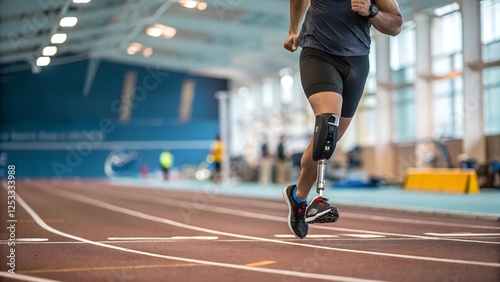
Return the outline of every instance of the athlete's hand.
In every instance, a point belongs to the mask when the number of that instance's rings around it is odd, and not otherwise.
[[[284,48],[292,52],[294,52],[298,49],[297,45],[297,41],[298,35],[293,33],[290,33],[284,44]]]
[[[355,12],[356,12],[362,16],[366,16],[365,17],[370,15],[369,8],[371,4],[371,1],[369,0],[351,0],[351,9]]]

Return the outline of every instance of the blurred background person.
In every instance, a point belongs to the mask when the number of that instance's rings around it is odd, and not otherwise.
[[[268,141],[266,136],[264,136],[263,141],[261,145],[261,158],[259,174],[259,183],[262,185],[266,185],[271,183],[273,160],[271,154],[269,150],[269,146]]]
[[[169,179],[169,172],[172,166],[173,166],[174,158],[173,154],[167,149],[165,149],[160,155],[160,163],[163,175],[163,179],[166,181],[170,180]]]
[[[223,157],[224,157],[223,152],[223,144],[222,142],[219,134],[217,134],[215,140],[212,145],[211,153],[210,153],[212,157],[214,167],[213,168],[212,180],[216,183],[219,183],[221,180],[221,169]]]
[[[279,141],[277,148],[276,159],[277,157],[276,168],[276,183],[281,184],[283,184],[287,182],[287,170],[286,163],[287,159],[285,143],[285,139],[286,139],[284,135],[281,135]]]

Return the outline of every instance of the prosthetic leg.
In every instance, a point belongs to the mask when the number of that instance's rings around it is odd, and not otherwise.
[[[317,192],[319,196],[315,198],[306,210],[306,222],[311,223],[329,223],[336,222],[339,217],[339,212],[337,208],[332,206],[327,203],[327,199],[322,196],[325,185],[326,162],[331,158],[335,149],[337,141],[337,133],[340,119],[338,115],[331,113],[325,113],[316,116],[315,127],[313,138],[313,148],[312,157],[314,161],[317,161]]]
[[[332,156],[336,146],[338,128],[340,119],[338,115],[330,113],[325,113],[317,116],[316,115],[315,130],[313,138],[313,151],[312,156],[313,160],[318,162],[317,169],[318,174],[317,179],[317,192],[321,197],[325,186],[325,182],[326,162]]]

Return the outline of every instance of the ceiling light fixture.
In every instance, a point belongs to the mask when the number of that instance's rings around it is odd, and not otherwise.
[[[199,10],[205,10],[207,7],[207,3],[201,0],[178,0],[178,3],[183,6],[190,9],[195,8],[196,8]]]
[[[139,52],[143,49],[143,45],[139,43],[133,42],[135,43],[131,43],[127,48],[127,54],[132,55],[134,55]]]
[[[65,42],[67,38],[67,35],[64,33],[55,33],[51,38],[51,43],[54,44],[60,44]]]
[[[168,39],[169,39],[173,38],[176,34],[176,29],[172,27],[167,26],[160,24],[154,24],[146,30],[146,32],[149,36],[156,37],[162,37]]]
[[[58,50],[56,46],[49,46],[45,47],[42,51],[42,55],[45,56],[54,56],[57,52]]]
[[[78,20],[78,18],[76,17],[65,17],[60,20],[60,26],[63,27],[73,27],[77,24]]]
[[[153,52],[153,48],[149,47],[148,47],[144,49],[142,53],[142,55],[146,58],[148,58],[152,56]]]
[[[39,57],[36,62],[36,65],[40,67],[42,66],[46,66],[50,64],[51,60],[50,57]]]
[[[92,0],[73,0],[73,3],[79,4],[83,4],[88,3]]]
[[[149,27],[146,32],[147,34],[148,35],[154,37],[160,37],[162,34],[162,30],[160,28],[153,26],[151,27]]]
[[[201,10],[205,10],[207,7],[207,3],[203,2],[199,2],[197,6],[197,9],[203,11]]]
[[[193,0],[187,0],[189,1],[185,1],[185,3],[183,5],[184,7],[189,8],[194,8],[198,5],[197,1]]]

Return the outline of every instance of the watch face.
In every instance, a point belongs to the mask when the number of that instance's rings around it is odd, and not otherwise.
[[[370,18],[374,17],[378,14],[379,10],[377,5],[373,4],[372,4],[369,9],[370,15],[368,17]]]

